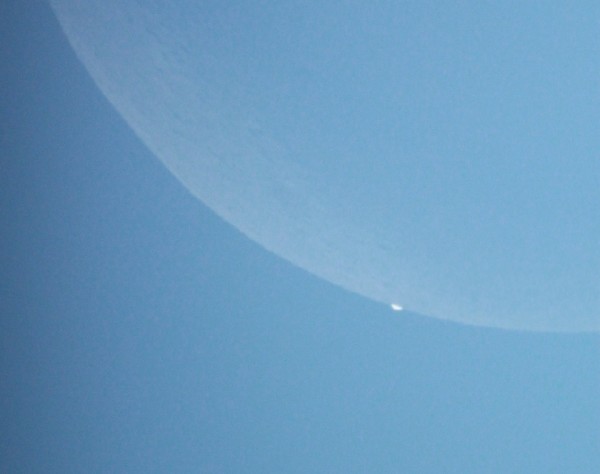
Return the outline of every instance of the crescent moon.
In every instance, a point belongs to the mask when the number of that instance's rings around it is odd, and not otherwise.
[[[599,59],[580,48],[591,31],[581,27],[572,48],[554,48],[549,36],[532,36],[530,25],[516,12],[499,17],[498,6],[481,6],[476,15],[464,5],[439,7],[401,2],[380,2],[376,5],[305,5],[301,2],[190,2],[107,0],[49,0],[72,47],[104,95],[142,141],[191,193],[258,244],[313,274],[346,289],[390,306],[460,323],[519,330],[580,332],[600,330],[600,248],[598,130],[597,90],[587,74],[556,73],[563,67],[598,69]]]

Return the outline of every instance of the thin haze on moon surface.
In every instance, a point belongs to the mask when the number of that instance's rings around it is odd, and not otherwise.
[[[318,276],[371,299],[435,317],[470,324],[525,330],[596,331],[600,328],[599,162],[598,35],[593,15],[554,6],[532,5],[513,9],[505,6],[438,2],[379,2],[375,5],[299,5],[297,1],[260,4],[206,2],[50,0],[71,45],[105,95],[141,139],[179,180],[211,209],[265,248]]]

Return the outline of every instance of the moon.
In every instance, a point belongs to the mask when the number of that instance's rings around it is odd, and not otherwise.
[[[600,330],[600,165],[599,60],[597,26],[592,15],[570,9],[525,6],[515,9],[494,5],[417,2],[248,2],[140,0],[49,0],[72,47],[99,88],[139,138],[192,194],[255,242],[306,271],[343,288],[387,305],[448,321],[515,330],[585,332]]]

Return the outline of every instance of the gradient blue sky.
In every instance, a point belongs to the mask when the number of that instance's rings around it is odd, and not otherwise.
[[[225,473],[306,472],[525,473],[594,473],[600,471],[600,348],[598,336],[526,334],[470,328],[391,311],[311,277],[253,244],[194,199],[139,142],[101,94],[73,54],[46,2],[6,0],[0,4],[0,386],[0,470],[4,472],[206,472]]]

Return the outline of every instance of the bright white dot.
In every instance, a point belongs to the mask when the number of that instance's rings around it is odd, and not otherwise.
[[[402,311],[403,307],[400,305],[394,303],[390,305],[392,310],[395,311]]]

